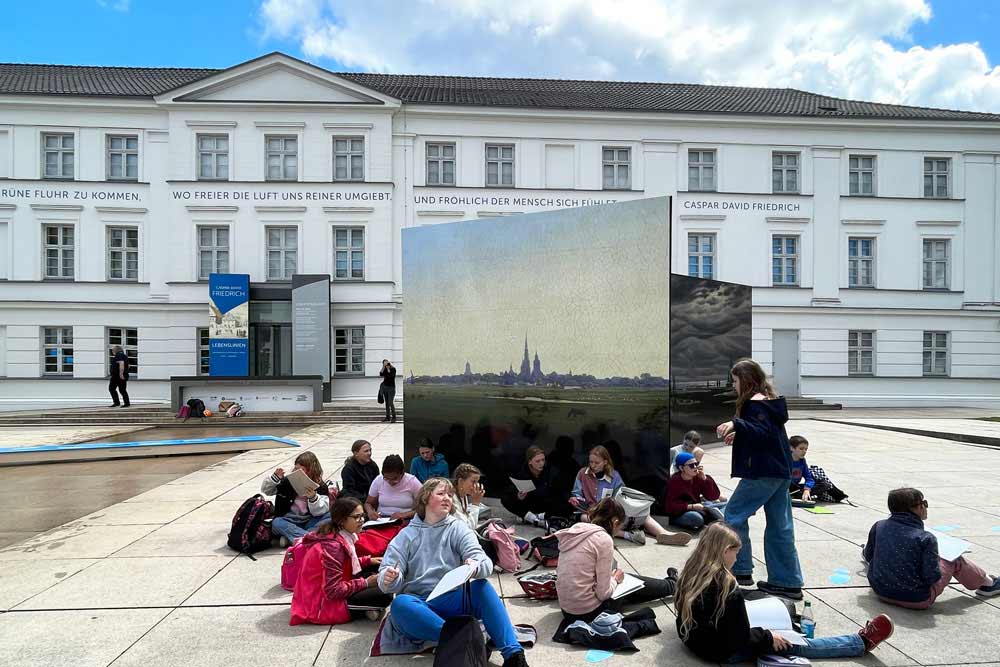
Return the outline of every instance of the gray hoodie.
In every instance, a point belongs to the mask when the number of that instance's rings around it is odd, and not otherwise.
[[[445,574],[471,559],[478,561],[479,567],[473,578],[486,578],[492,573],[493,564],[480,546],[476,535],[467,524],[452,514],[433,525],[426,524],[418,515],[389,544],[378,572],[378,585],[383,592],[393,594],[409,594],[425,599]],[[389,566],[398,568],[401,575],[391,586],[384,583],[385,574]]]

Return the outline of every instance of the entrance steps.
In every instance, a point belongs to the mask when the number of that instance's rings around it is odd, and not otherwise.
[[[805,397],[786,397],[787,406],[789,410],[842,410],[842,405],[838,403],[825,403],[820,399]]]

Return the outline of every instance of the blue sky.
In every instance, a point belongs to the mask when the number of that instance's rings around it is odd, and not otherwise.
[[[9,1],[0,30],[0,61],[103,65],[226,67],[277,49],[332,69],[460,74],[675,81],[803,88],[838,96],[890,102],[1000,111],[1000,1],[988,0],[838,0],[761,3],[738,0],[651,0],[613,4],[606,0],[461,0],[199,0],[56,0],[49,3]]]

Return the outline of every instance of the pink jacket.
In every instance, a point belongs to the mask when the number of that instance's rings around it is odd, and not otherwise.
[[[305,556],[295,586],[292,599],[290,625],[309,623],[323,625],[342,624],[350,621],[351,617],[347,607],[347,598],[367,588],[366,578],[353,576],[349,548],[344,538],[336,534],[319,535],[315,533],[309,533],[303,539],[304,543],[312,543]],[[365,555],[359,558],[362,569],[370,564],[370,558]]]
[[[613,594],[615,583],[611,576],[613,561],[613,539],[603,528],[593,524],[581,522],[555,533],[559,543],[559,555],[556,584],[560,608],[569,614],[584,614],[592,611]]]

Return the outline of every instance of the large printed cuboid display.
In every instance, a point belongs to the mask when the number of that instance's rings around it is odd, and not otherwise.
[[[489,494],[499,494],[522,468],[528,447],[540,447],[569,484],[595,444],[607,447],[627,484],[661,496],[668,469],[669,447],[683,432],[724,411],[721,405],[728,401],[725,369],[720,373],[715,357],[729,358],[731,352],[693,354],[689,341],[671,336],[672,300],[677,295],[670,272],[670,198],[655,198],[624,203],[403,229],[405,436],[406,456],[416,456],[419,443],[428,437],[453,467],[465,461],[482,469]],[[737,340],[732,331],[722,332],[720,323],[742,322],[745,345],[738,357],[750,354],[749,288],[739,306],[746,317],[704,320],[718,298],[712,286],[738,293],[739,286],[697,280],[693,294],[682,300],[684,322],[710,327],[695,335],[709,345]],[[672,344],[685,350],[682,377],[689,394],[682,405],[686,423],[671,424]]]

